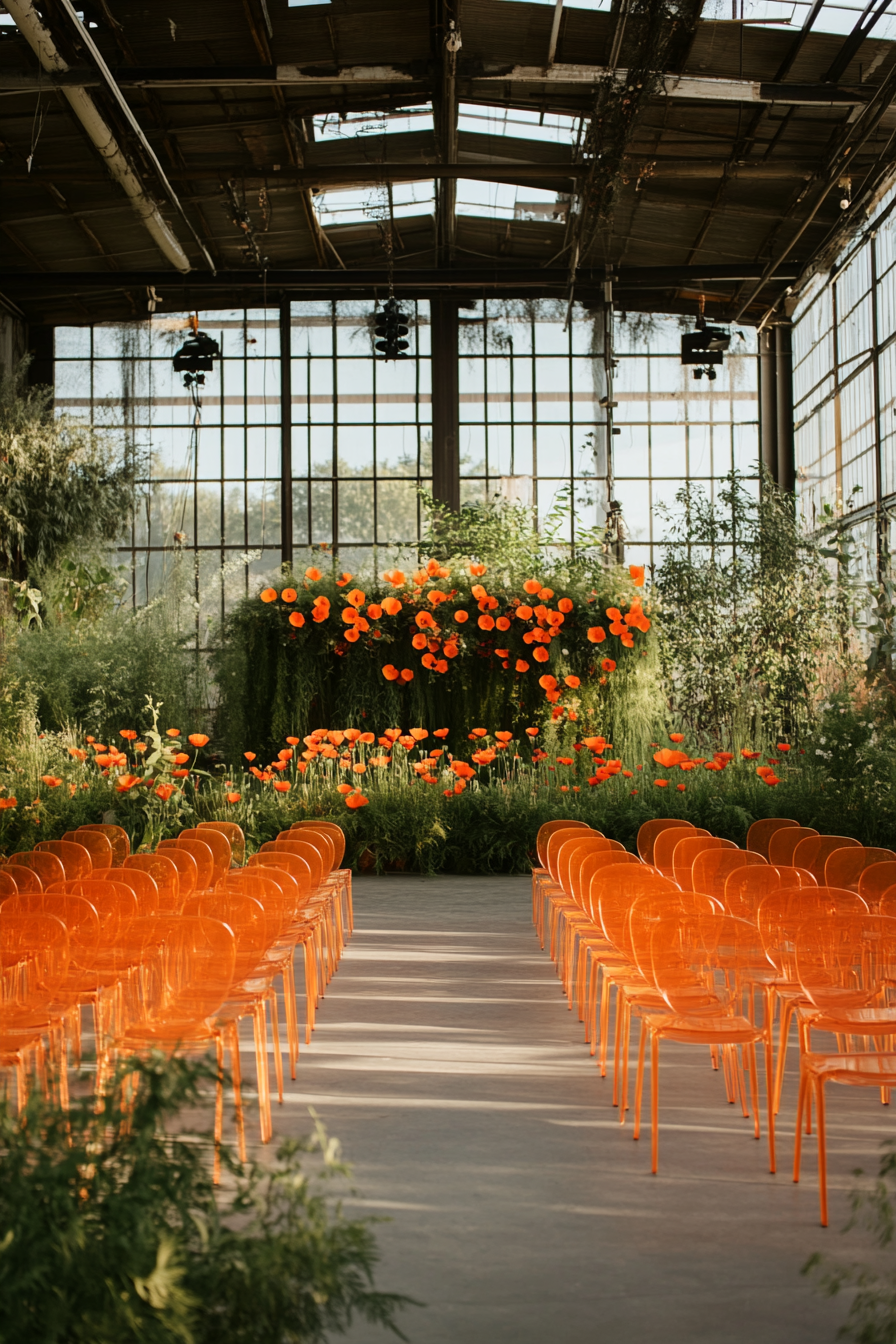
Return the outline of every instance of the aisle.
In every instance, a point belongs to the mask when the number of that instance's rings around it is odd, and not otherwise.
[[[664,1071],[660,1176],[649,1176],[649,1135],[635,1145],[612,1109],[609,1080],[601,1082],[531,925],[528,878],[394,878],[355,881],[356,932],[324,1002],[312,1045],[302,1049],[299,1076],[275,1122],[276,1137],[308,1128],[306,1105],[313,1105],[354,1165],[358,1197],[350,1206],[392,1219],[377,1230],[383,1254],[379,1286],[411,1294],[429,1305],[405,1314],[404,1329],[414,1344],[585,1344],[611,1338],[637,1344],[822,1344],[835,1339],[841,1308],[813,1295],[799,1268],[815,1248],[845,1251],[837,1230],[845,1220],[844,1179],[833,1195],[831,1232],[819,1229],[812,1149],[805,1185],[793,1187],[789,1174],[791,1135],[781,1134],[781,1175],[772,1179],[764,1169],[765,1147],[754,1143],[701,1052],[678,1053]],[[837,1110],[851,1125],[831,1128],[831,1172],[875,1168],[878,1143],[892,1128],[888,1113],[836,1091]],[[348,1337],[356,1344],[375,1344],[391,1336],[360,1326]]]

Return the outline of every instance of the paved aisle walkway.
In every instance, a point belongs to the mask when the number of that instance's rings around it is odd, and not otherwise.
[[[828,1234],[818,1228],[815,1178],[796,1188],[789,1178],[791,1136],[782,1134],[780,1175],[772,1179],[765,1170],[765,1149],[752,1140],[701,1052],[667,1049],[659,1178],[649,1176],[649,1133],[637,1145],[618,1125],[607,1081],[601,1082],[531,926],[528,878],[398,878],[355,881],[356,932],[322,1006],[313,1044],[302,1049],[299,1077],[275,1121],[275,1136],[308,1128],[305,1105],[313,1104],[354,1165],[359,1198],[352,1206],[392,1218],[377,1231],[383,1252],[379,1284],[425,1301],[428,1308],[406,1312],[404,1328],[414,1344],[753,1344],[822,1344],[835,1339],[842,1308],[813,1295],[798,1269],[814,1248],[848,1251],[837,1230],[845,1220],[845,1190],[853,1166],[875,1169],[877,1145],[891,1127],[888,1113],[840,1088],[831,1107],[851,1123],[831,1132],[831,1165],[841,1177]],[[381,1344],[384,1333],[361,1326],[350,1335],[353,1344]]]

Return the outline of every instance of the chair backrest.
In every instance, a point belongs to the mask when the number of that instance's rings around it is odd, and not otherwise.
[[[260,847],[259,854],[272,853],[295,858],[302,860],[308,867],[311,874],[312,885],[314,889],[318,888],[323,880],[324,872],[324,865],[320,851],[314,846],[307,842],[275,840],[277,841],[267,842]]]
[[[63,864],[57,855],[41,851],[25,851],[11,855],[7,862],[7,866],[28,868],[33,871],[39,879],[42,887],[52,882],[65,880],[67,875]]]
[[[335,850],[334,868],[338,869],[341,865],[345,854],[346,840],[344,830],[336,822],[304,820],[292,824],[291,830],[296,831],[307,828],[316,829],[324,832],[333,839]]]
[[[668,877],[674,879],[674,869],[673,858],[675,849],[680,840],[699,836],[709,837],[710,833],[704,828],[688,827],[670,827],[663,830],[658,834],[654,842],[652,864]]]
[[[747,865],[733,869],[725,880],[723,902],[726,909],[733,916],[755,921],[757,909],[762,899],[770,893],[795,885],[791,877],[783,878],[781,870],[774,866],[766,865]]]
[[[156,853],[167,858],[177,867],[180,880],[180,897],[181,909],[186,899],[193,895],[199,888],[199,868],[197,860],[188,847],[188,842],[180,842],[176,840],[164,840],[159,843]],[[206,846],[204,869],[207,874],[211,871],[211,863],[210,850]]]
[[[672,855],[672,867],[674,879],[684,891],[699,890],[693,886],[693,865],[700,852],[712,850],[737,849],[732,843],[711,835],[692,835],[683,836],[675,846]]]
[[[772,836],[780,829],[792,827],[796,827],[800,824],[794,820],[785,818],[762,818],[751,825],[748,830],[746,840],[746,849],[760,854],[769,862],[769,844]]]
[[[332,873],[336,865],[336,847],[334,839],[327,831],[314,827],[305,827],[300,830],[296,830],[292,828],[279,832],[276,838],[279,841],[309,843],[317,849],[322,858],[324,878]]]
[[[653,962],[661,945],[662,949],[662,965],[670,970],[687,970],[687,980],[691,989],[697,988],[698,992],[704,989],[690,969],[684,955],[685,949],[690,956],[690,949],[683,946],[681,936],[687,925],[720,913],[718,904],[707,894],[678,890],[673,891],[649,890],[636,897],[625,911],[620,949],[632,962],[648,982],[657,982],[657,967]],[[658,926],[664,930],[661,942],[654,946],[654,936]],[[697,1007],[691,995],[691,1010]]]
[[[76,843],[84,847],[89,853],[93,868],[111,866],[113,862],[113,851],[111,843],[107,836],[100,832],[76,830],[64,832],[62,839]]]
[[[546,847],[548,839],[558,829],[583,829],[589,832],[592,828],[586,823],[572,820],[555,819],[542,824],[539,828],[536,839],[536,851],[540,865],[543,869],[547,869],[546,854]]]
[[[257,866],[232,871],[216,890],[249,896],[260,903],[265,912],[269,942],[273,944],[288,927],[295,916],[298,906],[298,889],[294,879],[282,869]]]
[[[214,892],[195,895],[187,901],[183,914],[187,916],[202,916],[222,921],[233,931],[235,938],[235,952],[234,981],[246,979],[256,971],[265,954],[268,943],[268,922],[263,905],[256,899],[243,892],[219,889]]]
[[[656,892],[671,895],[680,894],[680,890],[673,881],[663,877],[655,868],[645,865],[611,864],[596,873],[591,882],[588,900],[593,919],[600,924],[605,937],[616,947],[621,948],[625,939],[625,922],[629,906],[640,896]]]
[[[19,888],[13,877],[6,871],[0,868],[0,904],[8,898],[19,894]]]
[[[560,885],[567,894],[575,896],[580,890],[578,881],[580,869],[587,856],[602,853],[606,856],[613,853],[626,852],[621,844],[601,836],[595,836],[584,832],[581,836],[568,839],[560,848],[556,862]]]
[[[890,849],[859,846],[850,846],[836,849],[827,856],[823,880],[825,884],[859,890],[859,881],[864,871],[878,864],[892,863],[896,871],[896,852]]]
[[[169,1021],[202,1022],[215,1015],[226,999],[233,983],[236,960],[236,940],[233,931],[221,920],[203,915],[182,915],[157,921],[164,925],[164,951],[167,981],[172,998],[164,1005],[164,1017]]]
[[[36,842],[35,851],[50,853],[58,857],[62,864],[65,872],[65,877],[73,879],[87,876],[92,869],[93,865],[89,851],[82,845],[72,841],[64,840],[47,840]]]
[[[839,849],[848,848],[862,849],[860,843],[850,837],[827,835],[817,835],[804,838],[795,847],[791,860],[792,865],[810,871],[820,884],[825,881],[825,867],[828,856]]]
[[[247,868],[258,866],[282,870],[293,878],[296,884],[299,903],[303,904],[311,895],[315,887],[311,870],[306,858],[278,850],[266,850],[266,852],[259,851],[248,859]]]
[[[98,823],[85,824],[77,828],[77,832],[94,832],[102,834],[109,840],[113,850],[113,857],[111,866],[119,867],[131,853],[130,840],[128,834],[122,827],[112,824]]]
[[[892,886],[896,885],[896,862],[886,861],[868,867],[860,875],[857,885],[858,892],[868,903],[873,910],[875,904]]]
[[[638,830],[636,846],[639,855],[645,864],[652,864],[654,860],[654,847],[656,839],[664,830],[675,828],[682,829],[694,829],[693,824],[684,820],[668,818],[650,819],[643,823]]]
[[[544,846],[545,865],[554,882],[558,882],[557,867],[557,860],[561,847],[567,840],[576,838],[583,833],[583,827],[568,826],[557,828],[548,836]]]
[[[803,927],[819,927],[829,915],[864,915],[868,913],[866,904],[858,894],[849,890],[824,887],[791,887],[767,894],[760,902],[756,914],[756,920],[767,956],[781,977],[790,980],[796,980],[795,947],[796,934]]]
[[[124,862],[123,866],[126,871],[144,872],[150,875],[155,883],[157,894],[157,903],[154,909],[146,913],[175,913],[181,908],[183,901],[188,893],[181,890],[180,872],[172,859],[165,854],[157,852],[153,854],[137,854],[129,856]],[[142,909],[146,908],[141,900]],[[142,895],[138,892],[138,899]]]
[[[85,898],[96,911],[100,924],[101,946],[106,947],[117,938],[123,922],[136,917],[140,912],[136,894],[126,883],[116,879],[110,880],[99,877],[95,870],[90,878],[70,880],[50,886],[43,895],[50,896],[64,894]],[[108,869],[107,872],[120,874],[122,869]]]
[[[241,827],[235,822],[217,821],[204,821],[197,823],[197,829],[201,832],[208,829],[217,830],[227,837],[231,847],[232,863],[240,868],[245,862],[246,844],[245,835]]]
[[[771,835],[768,846],[768,860],[773,866],[778,864],[789,865],[793,864],[793,855],[797,845],[804,839],[819,834],[814,828],[796,826],[780,828]]]
[[[224,833],[216,829],[210,829],[188,828],[181,831],[178,837],[179,840],[192,839],[198,840],[209,847],[212,854],[213,868],[211,881],[204,885],[209,886],[216,884],[230,869],[232,861],[232,851],[230,841]]]
[[[795,962],[797,977],[804,993],[813,1005],[822,1010],[840,1014],[872,1005],[885,981],[892,983],[896,970],[896,919],[862,913],[854,914],[828,915],[822,920],[812,920],[801,926],[795,933]]]
[[[148,915],[157,912],[160,906],[159,887],[150,872],[131,866],[123,866],[104,869],[95,869],[90,879],[112,882],[119,887],[124,887],[133,894],[137,905],[136,913]]]
[[[95,960],[100,937],[101,925],[98,911],[89,899],[77,894],[48,892],[14,896],[3,904],[4,916],[52,915],[61,920],[69,933],[70,964],[80,970],[89,969]]]
[[[731,873],[739,869],[758,866],[767,867],[767,862],[760,853],[731,848],[724,848],[700,850],[695,857],[691,870],[691,887],[694,891],[708,894],[724,902],[726,882]]]
[[[0,868],[6,880],[12,882],[19,893],[40,892],[43,888],[43,883],[38,873],[28,867],[10,864]]]
[[[27,995],[29,999],[51,994],[66,974],[70,959],[70,942],[68,930],[62,920],[55,915],[44,913],[14,914],[6,912],[7,901],[0,908],[0,971],[26,961],[30,964],[27,980]]]

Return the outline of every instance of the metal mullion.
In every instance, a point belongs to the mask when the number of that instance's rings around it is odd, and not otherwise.
[[[292,384],[291,303],[287,297],[281,297],[278,311],[280,392],[280,471],[281,563],[292,568],[294,547],[293,526],[293,485],[292,436]],[[265,384],[267,371],[265,367]]]
[[[421,364],[420,341],[420,301],[415,299],[415,399],[414,406],[417,447],[416,480],[417,490],[416,511],[416,548],[419,564],[419,557],[422,526],[422,506],[420,495],[422,484],[420,403],[420,370]],[[374,399],[374,414],[377,407]],[[379,536],[377,530],[374,536]]]
[[[488,394],[488,300],[483,298],[483,420],[485,455],[485,480],[487,496],[491,477],[491,468],[489,430],[490,426]]]
[[[573,379],[572,330],[572,321],[568,325],[568,349],[567,353],[568,381],[570,476],[571,491],[570,496],[570,537],[571,555],[574,559],[576,553],[575,540],[576,483],[575,467]]]
[[[377,401],[377,362],[374,345],[373,356],[373,373],[372,378],[373,384],[371,418],[373,465],[373,529],[372,540],[374,548],[374,556],[376,558],[379,533],[378,483],[379,477]],[[378,565],[375,558],[375,565],[378,570]]]
[[[533,507],[536,526],[538,525],[538,512],[540,489],[537,444],[538,440],[537,429],[537,395],[536,336],[534,314],[530,319],[531,367],[531,383],[532,451],[533,473]]]
[[[313,363],[309,344],[306,359],[307,368],[306,373],[306,459],[305,463],[306,487],[307,537],[306,548],[310,549],[313,532],[312,490],[311,453],[311,384]]]
[[[871,250],[871,303],[872,325],[872,368],[875,450],[875,512],[876,571],[878,583],[885,579],[883,561],[884,549],[882,533],[884,518],[881,506],[883,477],[880,390],[878,302],[877,247],[877,234],[873,232],[869,241]]]
[[[331,556],[336,554],[338,546],[338,510],[339,506],[338,495],[338,365],[337,342],[337,300],[331,300],[331,338],[332,388],[332,410],[331,415],[332,437],[331,484]]]

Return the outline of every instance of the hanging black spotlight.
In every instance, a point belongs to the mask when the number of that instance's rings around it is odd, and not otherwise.
[[[199,330],[195,318],[193,332],[173,358],[174,371],[184,373],[184,385],[189,388],[194,384],[204,385],[205,380],[204,373],[213,369],[215,360],[221,357],[219,343],[206,333]]]
[[[408,335],[408,316],[400,310],[398,301],[394,297],[390,297],[385,304],[383,310],[375,314],[375,358],[384,360],[407,359],[408,341],[402,338]]]

